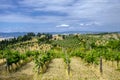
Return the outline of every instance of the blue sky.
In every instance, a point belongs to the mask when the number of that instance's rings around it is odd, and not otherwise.
[[[120,31],[120,0],[0,0],[0,32],[44,32],[71,31]]]

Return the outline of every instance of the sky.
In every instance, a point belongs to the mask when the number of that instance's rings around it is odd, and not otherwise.
[[[0,0],[0,32],[53,32],[72,31],[120,31],[120,0]]]

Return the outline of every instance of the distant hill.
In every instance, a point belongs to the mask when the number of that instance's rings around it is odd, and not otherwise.
[[[9,38],[7,37],[11,38],[9,37],[15,37],[22,36],[28,33],[24,32],[15,32],[5,33],[1,32],[0,34],[0,38]]]
[[[120,33],[120,31],[118,32],[107,32],[93,31],[66,31],[62,32],[44,32],[44,33],[57,34],[72,34],[76,33],[81,34],[102,34],[115,33]],[[15,37],[22,36],[28,33],[29,32],[11,32],[7,33],[3,32],[0,32],[0,38],[11,38]],[[37,34],[37,32],[34,33]],[[43,33],[42,31],[41,33]]]
[[[102,34],[115,33],[120,33],[120,31],[116,32],[111,32],[99,31],[65,31],[63,32],[49,32],[52,34],[72,34],[76,33],[81,34]]]

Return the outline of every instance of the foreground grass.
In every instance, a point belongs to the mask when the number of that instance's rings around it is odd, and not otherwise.
[[[41,75],[37,75],[34,71],[33,69],[34,67],[34,63],[33,61],[29,63],[28,63],[21,68],[16,72],[8,74],[7,73],[6,75],[4,70],[5,70],[4,66],[0,67],[2,71],[3,69],[4,74],[3,72],[2,74],[0,70],[0,74],[0,80],[120,80],[120,71],[117,71],[115,66],[113,65],[112,67],[111,63],[107,62],[106,63],[103,59],[103,75],[100,74],[99,69],[99,65],[95,66],[96,65],[89,65],[84,62],[84,61],[77,57],[73,57],[72,59],[71,57],[71,62],[70,64],[71,68],[70,72],[71,71],[69,76],[68,77],[67,72],[65,64],[62,58],[57,58],[52,60],[49,65],[47,71]]]
[[[53,59],[50,64],[49,63],[48,70],[47,69],[46,73],[43,74],[38,76],[36,80],[65,80],[66,79],[66,75],[65,70],[66,72],[64,61],[63,63],[63,59],[59,58],[60,59]]]
[[[6,72],[5,64],[0,66],[0,80],[33,80],[33,73],[34,75],[33,69],[34,65],[33,62],[29,62],[31,63],[28,63],[22,67],[18,70],[10,73]]]
[[[101,73],[99,71],[99,65],[89,65],[85,63],[84,62],[84,61],[79,58],[78,58],[74,57],[76,58],[71,58],[71,73],[72,75],[70,80],[120,80],[120,72],[116,70],[117,69],[113,66],[109,65],[111,63],[108,64],[107,62],[103,61],[103,72],[102,76]]]
[[[91,66],[86,65],[80,58],[79,58],[71,58],[71,73],[72,77],[71,75],[71,80],[98,80],[99,79],[97,74],[93,72],[93,69],[89,67]]]

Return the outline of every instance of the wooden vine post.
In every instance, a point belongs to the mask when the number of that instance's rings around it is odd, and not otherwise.
[[[102,65],[103,67],[102,60],[102,55],[100,58],[100,73],[103,74],[103,68]]]
[[[66,51],[65,52],[67,64],[67,67],[68,75],[70,75],[70,62],[69,57]]]
[[[68,75],[70,75],[70,63],[68,63]]]

